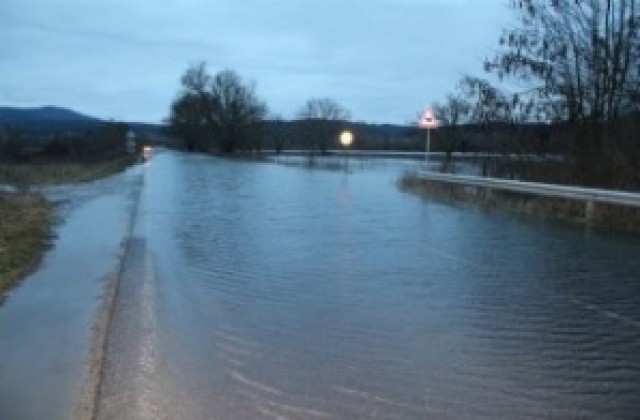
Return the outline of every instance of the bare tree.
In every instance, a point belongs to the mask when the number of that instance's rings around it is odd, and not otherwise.
[[[350,119],[350,112],[341,106],[334,100],[330,98],[315,98],[307,101],[298,114],[299,118],[304,119],[316,119],[334,121],[346,120]]]
[[[298,118],[303,120],[303,135],[311,152],[318,150],[321,152],[325,152],[330,144],[334,143],[341,125],[346,121],[350,119],[350,112],[338,104],[335,100],[328,98],[315,98],[307,101],[298,113]]]
[[[467,76],[460,81],[458,87],[462,95],[469,104],[466,110],[469,122],[477,124],[500,123],[506,123],[515,122],[519,120],[514,104],[514,96],[500,89],[485,79]]]
[[[204,95],[206,94],[211,82],[212,77],[208,74],[206,62],[200,62],[190,66],[185,72],[181,78],[181,84],[185,92],[194,93]]]
[[[640,103],[636,98],[640,76],[637,69],[640,63],[638,26],[640,22],[635,0],[511,0],[511,7],[519,13],[520,27],[506,30],[500,40],[503,51],[485,63],[485,68],[496,73],[501,77],[513,76],[531,83],[532,88],[517,99],[522,108],[541,116],[550,116],[568,120],[573,123],[587,120],[599,122],[612,120],[633,109],[637,110]]]
[[[207,115],[207,111],[209,100],[207,95],[204,100],[200,95],[189,93],[184,93],[175,100],[171,106],[171,114],[168,121],[172,134],[182,139],[186,147],[190,150],[207,151],[214,141],[213,134],[213,129]]]
[[[460,125],[469,121],[471,106],[469,102],[460,95],[453,95],[451,94],[447,96],[446,102],[442,104],[436,103],[431,106],[442,128],[439,132],[444,132],[444,149],[447,154],[443,163],[442,171],[446,172],[453,171],[454,167],[452,157],[453,152],[461,149],[462,137],[460,129]]]
[[[183,138],[188,148],[204,151],[213,146],[226,153],[230,153],[238,149],[249,149],[258,147],[256,129],[266,114],[266,105],[256,97],[254,85],[245,85],[235,72],[228,70],[222,71],[213,76],[208,75],[205,63],[199,63],[189,67],[181,78],[182,90],[172,105],[168,121],[174,134]]]
[[[437,118],[443,126],[451,127],[455,127],[468,122],[471,109],[471,104],[464,98],[460,95],[449,94],[443,104],[435,103],[432,107],[434,110]]]
[[[568,121],[574,168],[573,174],[575,182],[615,186],[620,183],[619,179],[632,179],[640,183],[639,148],[637,143],[631,144],[625,139],[637,136],[637,132],[624,131],[638,126],[629,123],[640,110],[640,18],[636,0],[510,0],[511,7],[515,10],[519,19],[519,26],[505,30],[500,40],[502,50],[494,57],[485,61],[485,69],[503,78],[510,76],[526,83],[528,88],[506,99],[513,115],[528,120],[555,121]]]
[[[257,147],[257,137],[255,131],[258,125],[264,118],[267,112],[267,108],[264,102],[260,101],[255,94],[255,89],[253,85],[244,85],[238,75],[232,71],[226,70],[217,74],[213,79],[210,90],[212,101],[212,112],[210,116],[222,151],[227,153],[232,152],[237,148],[249,149]]]

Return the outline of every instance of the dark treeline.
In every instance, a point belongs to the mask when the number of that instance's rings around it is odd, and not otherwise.
[[[424,151],[424,134],[414,125],[370,124],[350,121],[350,112],[331,98],[312,98],[302,105],[294,120],[286,121],[279,118],[267,118],[267,108],[265,103],[257,97],[254,86],[245,84],[235,72],[226,70],[214,75],[209,74],[205,63],[199,63],[189,67],[181,78],[182,87],[171,107],[170,117],[166,120],[168,133],[179,139],[185,149],[194,151],[228,153],[264,150],[307,150],[311,153],[321,153],[337,147],[339,134],[346,128],[354,133],[354,149],[371,150]],[[562,145],[550,134],[551,130],[548,124],[516,123],[512,122],[484,120],[480,122],[469,121],[465,124],[447,123],[433,133],[433,151],[529,153],[548,154],[563,152]]]
[[[563,154],[569,151],[559,134],[567,129],[559,125],[554,126],[539,123],[523,124],[488,123],[486,124],[468,124],[457,126],[444,126],[431,132],[431,151],[436,152],[488,153],[551,155]],[[341,131],[347,129],[354,134],[353,150],[379,150],[425,152],[425,133],[416,127],[407,125],[372,124],[353,122],[339,122],[324,137],[327,150],[339,148],[338,137]],[[276,150],[308,150],[310,142],[307,136],[314,130],[308,121],[300,120],[287,121],[277,120],[262,121],[261,133],[262,137],[260,144],[263,149]]]
[[[484,70],[501,80],[515,80],[522,89],[518,90],[501,89],[488,80],[477,77],[465,77],[444,104],[434,106],[446,125],[503,123],[508,126],[536,122],[549,123],[548,141],[558,145],[565,159],[561,162],[532,165],[525,161],[520,164],[495,164],[492,175],[517,177],[536,180],[638,190],[640,186],[640,146],[638,142],[640,106],[640,18],[635,0],[512,0],[510,4],[517,17],[516,24],[505,30],[499,41],[500,51],[484,62]],[[523,144],[523,140],[517,137],[513,142]]]
[[[158,141],[162,128],[158,125],[142,123],[128,123],[113,121],[106,121],[63,108],[48,106],[37,108],[20,108],[0,107],[0,161],[8,162],[49,161],[94,161],[113,158],[128,153],[127,144],[128,136],[133,133],[137,146]]]
[[[75,122],[59,122],[53,125],[46,123],[35,123],[36,129],[19,126],[20,128],[7,124],[0,131],[0,161],[9,162],[75,161],[97,161],[121,156],[127,154],[126,141],[131,128],[128,124],[117,122],[97,123],[91,124],[90,128],[83,124]],[[142,144],[146,137],[138,136],[138,144]]]
[[[501,35],[498,54],[485,60],[483,69],[492,76],[488,78],[465,76],[445,102],[432,105],[442,127],[433,133],[433,151],[456,152],[488,152],[505,154],[486,167],[488,175],[628,189],[640,188],[640,147],[638,143],[640,106],[640,18],[635,0],[511,0],[510,5],[516,16],[515,22]],[[303,149],[320,153],[336,146],[339,132],[349,127],[355,134],[355,149],[423,150],[423,133],[412,127],[380,126],[352,123],[349,112],[330,98],[312,99],[302,106],[294,121],[285,122],[272,118],[267,122],[267,105],[257,98],[253,85],[245,85],[235,73],[226,70],[211,77],[202,63],[190,67],[182,78],[182,90],[174,102],[168,122],[172,133],[183,140],[188,149],[226,152],[261,149]],[[520,88],[501,89],[502,80],[515,80]],[[548,154],[561,155],[562,159],[538,159],[534,157]]]
[[[173,127],[149,124],[106,122],[97,119],[60,121],[61,120],[33,119],[22,121],[18,115],[15,120],[7,121],[0,128],[0,161],[23,161],[31,159],[98,159],[102,156],[109,157],[123,153],[127,134],[130,130],[135,133],[138,145],[162,143],[170,146],[200,150],[210,150],[215,143],[212,132],[199,137],[196,129],[190,146],[183,137],[177,136],[173,143],[167,143],[168,138],[162,134],[175,133]],[[354,133],[355,140],[352,149],[368,150],[424,151],[424,134],[414,126],[406,125],[376,124],[338,120],[306,119],[302,118],[297,120],[265,119],[255,124],[251,132],[252,140],[236,147],[241,150],[310,150],[318,153],[339,147],[338,136],[342,130],[349,129]],[[545,124],[520,124],[488,123],[456,126],[444,126],[432,132],[432,150],[438,152],[458,151],[462,152],[521,153],[555,154],[562,153],[562,144],[548,134],[553,131]]]

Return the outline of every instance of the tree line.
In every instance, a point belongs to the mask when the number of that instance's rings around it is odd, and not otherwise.
[[[565,179],[558,181],[621,187],[640,186],[640,148],[636,139],[640,126],[640,37],[638,30],[640,22],[636,0],[510,0],[509,6],[514,12],[515,24],[502,32],[498,52],[482,64],[487,77],[465,76],[444,102],[432,104],[443,127],[435,137],[437,147],[448,152],[481,148],[512,153],[560,153],[564,155]],[[265,123],[268,113],[266,103],[258,98],[253,85],[245,83],[235,72],[226,70],[211,76],[203,62],[189,67],[181,79],[182,89],[173,103],[168,121],[173,133],[184,140],[188,148],[198,150],[217,150],[225,153],[260,148],[260,138],[278,136],[279,121],[276,117]],[[330,98],[315,98],[302,105],[295,122],[306,149],[321,152],[334,145],[339,130],[349,125],[350,112]],[[517,82],[518,89],[501,87],[505,81]],[[415,129],[406,136],[420,137]]]
[[[181,78],[181,90],[171,106],[170,116],[167,120],[171,133],[182,139],[187,149],[198,151],[215,151],[225,153],[260,149],[268,110],[266,103],[257,96],[254,85],[244,82],[238,74],[231,70],[224,70],[212,75],[208,72],[205,62],[190,65]],[[311,150],[325,151],[339,126],[350,118],[350,113],[336,102],[328,98],[314,98],[307,101],[301,108],[298,115],[304,126],[306,146]]]
[[[519,125],[546,124],[546,137],[563,143],[565,157],[563,179],[559,181],[625,188],[637,188],[640,184],[640,146],[637,139],[640,126],[640,40],[638,29],[640,22],[636,0],[510,0],[510,6],[516,17],[516,26],[504,30],[499,40],[499,53],[484,60],[484,70],[497,81],[467,75],[459,83],[455,92],[442,104],[434,104],[438,116],[456,133],[460,124],[501,125],[507,138]],[[500,89],[501,81],[516,81],[520,89]]]
[[[128,124],[121,122],[91,123],[92,128],[80,128],[61,131],[53,129],[45,130],[37,134],[20,127],[5,126],[0,128],[0,161],[9,162],[58,161],[82,161],[86,162],[103,160],[121,156],[127,154],[126,142],[127,136],[131,129]],[[137,139],[139,144],[147,141],[147,137],[139,135]]]

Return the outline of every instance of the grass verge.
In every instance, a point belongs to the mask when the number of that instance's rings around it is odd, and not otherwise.
[[[119,172],[136,163],[138,157],[132,156],[128,156],[97,162],[53,162],[31,163],[8,163],[0,164],[0,183],[6,183],[22,187],[32,185],[52,185],[65,183],[86,182],[105,177]]]
[[[4,295],[5,291],[15,284],[31,270],[38,262],[49,240],[50,227],[53,220],[53,206],[41,195],[34,193],[19,193],[15,194],[0,194],[0,297]]]
[[[5,292],[17,283],[35,267],[49,242],[50,231],[54,216],[53,206],[40,194],[29,192],[29,187],[33,185],[50,185],[91,181],[111,175],[126,169],[137,161],[136,157],[127,156],[93,163],[69,162],[23,163],[8,163],[0,164],[0,183],[11,184],[18,187],[19,193],[0,193],[0,301]]]

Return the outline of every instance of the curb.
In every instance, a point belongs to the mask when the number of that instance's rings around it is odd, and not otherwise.
[[[88,373],[81,390],[80,398],[75,410],[73,418],[77,420],[95,420],[98,414],[99,404],[104,373],[105,356],[109,333],[112,326],[112,320],[118,294],[119,285],[128,259],[131,239],[137,219],[144,178],[141,176],[134,194],[134,201],[125,237],[121,245],[120,255],[118,257],[119,263],[116,270],[104,278],[105,284],[103,290],[102,303],[98,309],[92,329],[88,361]]]

